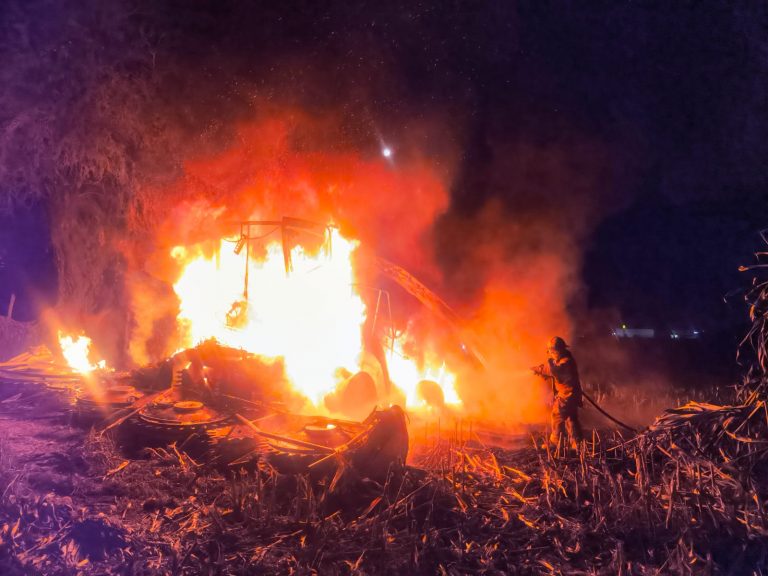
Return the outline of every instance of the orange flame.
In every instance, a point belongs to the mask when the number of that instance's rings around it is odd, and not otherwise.
[[[73,337],[65,334],[59,329],[58,334],[59,344],[63,355],[69,366],[75,371],[83,374],[87,374],[97,369],[104,369],[106,365],[104,359],[96,363],[91,363],[90,358],[91,339],[84,335]]]
[[[454,408],[460,408],[463,404],[456,388],[456,375],[446,368],[445,363],[437,359],[432,363],[426,362],[421,366],[404,352],[402,342],[405,337],[401,337],[395,343],[394,349],[388,360],[388,366],[391,379],[406,394],[406,404],[410,407],[425,408],[429,406],[428,400],[418,386],[419,382],[428,381],[436,383],[440,388],[445,404]]]

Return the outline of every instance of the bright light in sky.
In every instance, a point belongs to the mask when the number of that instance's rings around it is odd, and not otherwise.
[[[389,147],[385,146],[384,146],[381,151],[382,155],[386,158],[390,158],[392,155],[392,151]]]

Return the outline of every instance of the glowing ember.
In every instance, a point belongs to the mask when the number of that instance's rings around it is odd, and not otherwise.
[[[74,371],[85,374],[89,373],[97,369],[104,369],[106,365],[104,359],[92,365],[89,358],[90,354],[91,340],[89,337],[83,335],[75,337],[65,335],[60,331],[58,331],[58,337],[61,350],[64,357],[68,364]]]
[[[235,250],[229,242],[221,241],[215,254],[204,254],[201,246],[175,247],[170,254],[182,265],[183,271],[173,287],[181,303],[177,320],[182,336],[181,347],[192,347],[205,340],[215,338],[223,345],[241,348],[269,359],[283,359],[287,376],[295,388],[318,408],[322,408],[324,397],[337,387],[340,370],[353,374],[360,370],[363,356],[363,327],[366,317],[366,307],[355,287],[355,277],[351,259],[358,243],[344,238],[334,229],[328,229],[324,250],[312,255],[300,246],[293,247],[290,256],[290,271],[286,274],[286,262],[280,241],[271,242],[258,260],[251,256],[248,265],[247,302],[245,296],[246,250]],[[444,369],[442,362],[436,363],[437,369],[426,367],[419,368],[414,361],[396,353],[390,368],[393,382],[404,390],[409,408],[427,405],[416,393],[418,381],[431,379],[440,385],[447,404],[457,405],[461,403],[455,389],[455,377]]]

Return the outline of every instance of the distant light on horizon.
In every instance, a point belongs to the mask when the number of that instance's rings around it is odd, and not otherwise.
[[[381,151],[382,155],[386,158],[390,158],[391,157],[393,153],[391,148],[384,146]]]

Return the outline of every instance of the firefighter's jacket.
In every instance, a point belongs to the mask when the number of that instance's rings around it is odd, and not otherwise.
[[[570,352],[567,351],[562,353],[559,359],[549,358],[547,371],[549,376],[553,377],[553,385],[556,396],[564,401],[572,401],[576,406],[580,406],[582,402],[581,398],[582,392],[577,364]]]

